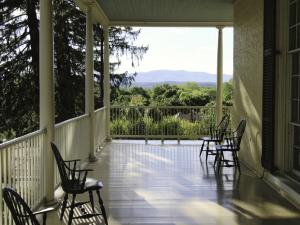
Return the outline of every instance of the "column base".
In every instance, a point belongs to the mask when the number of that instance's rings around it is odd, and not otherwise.
[[[59,207],[60,206],[60,202],[56,199],[49,200],[45,199],[45,204],[43,204],[47,207],[53,207],[55,209]]]
[[[113,139],[109,136],[106,137],[106,142],[111,142],[112,140]]]
[[[90,154],[89,157],[89,162],[96,162],[98,160],[96,156],[94,154]]]

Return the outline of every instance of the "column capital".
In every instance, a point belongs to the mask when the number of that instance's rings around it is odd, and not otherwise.
[[[220,31],[222,31],[225,26],[216,26],[216,28]]]

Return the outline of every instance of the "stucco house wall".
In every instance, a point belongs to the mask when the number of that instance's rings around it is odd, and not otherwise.
[[[233,78],[234,91],[233,126],[236,127],[240,120],[244,118],[247,120],[247,127],[242,142],[239,157],[243,163],[260,174],[262,173],[263,169],[261,165],[262,141],[262,91],[263,69],[263,0],[236,0],[234,4],[234,80]]]

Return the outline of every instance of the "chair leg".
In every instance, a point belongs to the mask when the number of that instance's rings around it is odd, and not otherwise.
[[[224,158],[224,156],[223,152],[220,152],[218,158],[218,165],[217,172],[219,173],[221,168],[221,164]]]
[[[100,206],[103,217],[106,225],[108,225],[107,217],[104,205],[103,206],[103,201],[100,195],[100,191],[98,190],[96,190],[96,192],[98,196]]]
[[[218,162],[219,154],[220,154],[219,151],[217,151],[215,157],[214,161],[214,165],[213,166],[215,167],[217,160]]]
[[[46,225],[47,215],[47,213],[44,213],[43,216],[43,225]]]
[[[73,216],[74,210],[74,206],[75,202],[76,194],[73,194],[72,199],[71,207],[69,215],[69,218],[68,225],[71,225],[72,223]]]
[[[208,159],[209,147],[210,142],[208,140],[207,142],[206,155],[206,163]]]
[[[64,198],[61,211],[60,220],[64,219],[63,218],[67,203],[68,198],[68,194],[66,193],[64,197]]]
[[[204,141],[205,143],[204,139],[201,146],[200,154],[199,152],[199,157],[200,157],[203,151],[204,147]]]
[[[93,193],[92,191],[89,191],[89,195],[90,201],[92,208],[93,212],[95,212],[94,207]]]
[[[241,172],[239,160],[236,152],[234,151],[233,153],[235,158],[236,164],[238,168],[239,172]]]

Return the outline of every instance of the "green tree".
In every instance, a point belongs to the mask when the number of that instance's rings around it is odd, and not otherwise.
[[[201,89],[200,85],[196,82],[186,82],[186,83],[179,85],[179,88],[186,90],[191,90],[191,91],[195,90],[199,90]]]
[[[73,0],[54,0],[54,43],[55,85],[55,96],[56,122],[60,122],[82,114],[84,113],[84,104],[85,96],[84,98],[85,78],[84,80],[85,72],[85,16],[76,5]]]
[[[153,92],[153,97],[152,95],[153,102],[151,102],[155,105],[166,106],[179,106],[183,104],[179,101],[180,89],[179,87],[175,85],[164,84],[162,85],[161,85],[154,87]]]
[[[134,67],[137,65],[147,51],[149,46],[139,46],[135,44],[137,38],[141,31],[141,29],[135,30],[131,27],[110,27],[110,38],[109,42],[110,50],[111,55],[115,56],[116,61],[110,63],[111,77],[111,102],[118,97],[117,91],[122,87],[127,87],[131,86],[131,85],[134,80],[136,73],[130,74],[126,71],[122,73],[116,73],[117,70],[121,64],[121,57],[124,55],[130,56],[132,65]]]
[[[223,84],[223,104],[226,105],[230,106],[233,105],[233,81],[231,78],[231,80]]]
[[[131,96],[131,97],[129,105],[132,106],[146,106],[150,103],[149,102],[146,98],[141,95],[135,95]]]
[[[134,87],[132,88],[128,91],[132,94],[130,95],[140,95],[144,97],[145,98],[150,99],[150,95],[148,93],[144,88],[140,87]]]
[[[140,87],[134,87],[130,89],[130,92],[132,97],[131,101],[131,105],[133,105],[148,106],[150,103],[150,96],[149,94],[144,88]]]
[[[38,0],[0,0],[0,54],[1,58],[0,67],[0,107],[1,105],[0,115],[1,119],[0,126],[1,133],[6,133],[15,134],[19,136],[32,131],[38,128],[39,116],[39,39],[39,13]],[[73,0],[53,0],[54,12],[54,60],[55,66],[54,70],[55,74],[56,122],[58,122],[84,113],[84,76],[85,68],[84,64],[85,58],[85,16],[76,5]],[[129,85],[135,77],[125,72],[120,74],[114,73],[120,64],[120,59],[123,54],[131,55],[133,66],[139,62],[149,47],[135,45],[135,41],[141,31],[127,27],[123,28],[119,27],[112,27],[110,30],[110,37],[109,42],[111,53],[116,56],[118,60],[110,65],[112,70],[111,79],[111,83],[113,87],[113,92],[122,85]],[[100,65],[103,61],[103,49],[101,45],[102,38],[100,26],[99,25],[94,28],[95,32],[95,72],[97,92],[96,100],[103,101],[103,66]],[[100,102],[100,106],[104,104]]]
[[[210,94],[205,91],[200,90],[188,91],[184,90],[180,93],[179,98],[179,99],[184,105],[191,106],[204,106],[211,101],[211,97]]]
[[[37,12],[38,8],[38,0],[0,0],[0,55],[0,109],[0,131],[4,133],[11,133],[19,136],[38,128],[38,122],[39,100],[38,96],[39,90],[38,86],[39,80],[39,57],[38,53],[39,49],[39,41],[38,26],[39,24]]]

